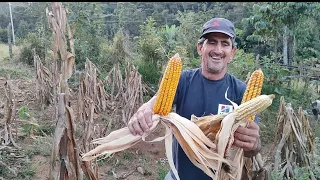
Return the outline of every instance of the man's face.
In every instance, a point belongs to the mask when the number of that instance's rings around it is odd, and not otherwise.
[[[223,73],[223,74],[227,72],[227,65],[232,59],[236,51],[236,49],[232,47],[232,41],[228,35],[221,33],[213,32],[215,33],[210,33],[207,35],[207,39],[204,41],[203,45],[198,44],[197,49],[198,47],[198,52],[202,59],[202,67],[207,73],[217,75]]]

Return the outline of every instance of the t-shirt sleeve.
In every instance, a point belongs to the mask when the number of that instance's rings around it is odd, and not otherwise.
[[[238,94],[237,92],[237,97],[235,102],[239,105],[241,104],[246,88],[246,84],[241,82],[240,80],[237,84]]]

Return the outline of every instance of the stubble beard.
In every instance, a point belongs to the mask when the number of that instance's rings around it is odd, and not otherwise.
[[[224,68],[220,68],[210,67],[208,63],[206,66],[206,70],[208,73],[216,75],[221,73],[222,72]]]

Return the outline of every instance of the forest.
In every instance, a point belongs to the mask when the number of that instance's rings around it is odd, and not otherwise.
[[[142,103],[148,101],[157,91],[168,60],[178,52],[182,60],[182,69],[190,69],[200,67],[201,60],[197,52],[196,45],[202,32],[202,25],[213,17],[227,18],[234,23],[236,30],[236,55],[228,66],[228,72],[245,82],[250,74],[260,67],[265,75],[261,94],[276,94],[271,106],[260,114],[260,126],[263,149],[261,156],[251,160],[256,163],[253,173],[265,173],[263,179],[320,179],[320,173],[320,125],[313,114],[311,104],[320,99],[320,25],[320,3],[316,2],[61,2],[62,6],[66,9],[66,19],[61,19],[69,29],[62,39],[66,42],[65,49],[61,51],[61,41],[57,45],[58,34],[52,23],[54,18],[62,18],[54,15],[53,2],[0,2],[0,81],[3,88],[0,115],[0,178],[33,179],[40,179],[39,167],[29,170],[23,169],[39,155],[43,156],[47,170],[56,168],[49,163],[56,149],[50,149],[56,138],[58,115],[58,92],[70,92],[70,98],[75,108],[86,108],[86,98],[96,91],[87,92],[80,88],[88,85],[97,86],[98,94],[92,97],[96,103],[94,113],[90,118],[104,127],[96,134],[90,134],[88,128],[93,128],[93,122],[85,122],[80,112],[85,110],[77,109],[74,114],[84,132],[92,139],[105,136],[113,130],[125,127],[126,121]],[[100,160],[97,164],[86,165],[87,170],[100,166],[99,179],[138,179],[142,177],[146,179],[163,179],[169,167],[167,163],[158,165],[152,170],[147,168],[151,160],[140,166],[146,171],[134,176],[134,170],[127,169],[111,157]],[[9,108],[16,116],[9,124],[16,129],[13,135],[16,142],[32,146],[23,153],[27,160],[12,161],[9,155],[13,153],[20,155],[10,142],[3,133],[10,136],[10,131],[5,130],[8,126],[8,112]],[[34,91],[34,95],[24,95],[30,102],[19,101],[15,104],[8,100],[10,89],[6,89],[11,79],[18,87],[29,88],[27,92]],[[64,84],[55,79],[56,75],[52,67],[60,69],[63,77],[64,52],[71,52],[74,62]],[[115,155],[117,159],[134,163],[140,163],[137,152],[127,150]],[[156,154],[151,153],[149,158],[165,158],[163,143]],[[41,154],[39,145],[47,142],[51,146]],[[291,122],[292,130],[288,132],[282,132],[287,121]],[[120,170],[133,173],[123,177],[119,176]],[[132,96],[137,97],[135,102],[124,101]],[[136,83],[133,88],[127,83],[130,79]],[[81,139],[80,132],[74,132],[77,139]],[[288,158],[288,149],[295,151]],[[94,84],[90,84],[92,76],[96,77]],[[18,135],[20,125],[24,134]],[[84,146],[88,142],[82,141],[78,146]],[[18,163],[21,167],[20,171],[14,168]],[[150,146],[140,145],[147,150]],[[137,74],[131,76],[129,70]],[[282,154],[275,153],[280,149]],[[89,151],[84,147],[81,151]],[[247,179],[255,179],[249,175]],[[293,116],[287,116],[290,111]],[[80,103],[81,95],[84,100]],[[137,79],[141,74],[141,81]],[[55,90],[55,86],[62,89]],[[20,89],[15,96],[19,96]],[[24,124],[26,120],[32,122]],[[305,154],[303,157],[296,154]],[[292,108],[292,112],[287,109]]]

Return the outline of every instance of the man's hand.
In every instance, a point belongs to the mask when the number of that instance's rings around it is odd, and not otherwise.
[[[234,134],[234,145],[238,147],[243,148],[244,151],[250,151],[254,154],[255,154],[260,151],[261,147],[260,141],[259,126],[254,122],[249,122],[246,127],[238,127]]]
[[[138,134],[141,135],[145,132],[149,132],[150,128],[152,125],[153,124],[152,119],[152,114],[153,114],[151,109],[145,106],[145,107],[142,106],[130,119],[128,122],[128,127],[131,133],[134,135]]]

